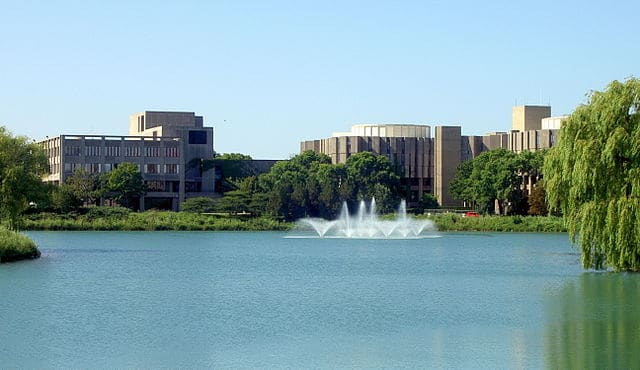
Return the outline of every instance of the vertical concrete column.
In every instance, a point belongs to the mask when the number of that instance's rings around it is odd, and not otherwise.
[[[449,185],[455,176],[456,170],[461,161],[461,126],[438,126],[435,128],[434,169],[434,193],[440,205],[444,207],[460,206],[461,202],[453,199],[449,192]]]

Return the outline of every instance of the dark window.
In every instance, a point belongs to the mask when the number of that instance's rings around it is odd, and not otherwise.
[[[207,132],[205,131],[189,131],[189,144],[207,144]]]

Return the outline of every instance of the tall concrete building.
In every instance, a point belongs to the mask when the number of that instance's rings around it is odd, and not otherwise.
[[[401,182],[409,191],[407,200],[410,204],[418,202],[424,193],[433,193],[433,163],[431,159],[433,155],[432,141],[430,137],[430,127],[426,125],[412,124],[362,124],[353,126],[351,132],[342,132],[334,133],[331,138],[317,140],[305,141],[301,143],[301,151],[310,150],[326,154],[331,157],[333,163],[345,163],[348,157],[355,153],[366,151],[386,156],[402,175]]]
[[[367,151],[388,157],[402,175],[401,182],[409,188],[408,201],[410,206],[414,206],[424,193],[432,193],[443,207],[460,206],[461,202],[453,198],[449,192],[449,185],[453,178],[460,163],[474,158],[485,151],[502,148],[515,152],[543,150],[552,147],[557,141],[559,128],[565,116],[551,118],[551,108],[547,106],[522,106],[513,108],[512,130],[508,132],[495,132],[482,136],[462,136],[460,126],[435,126],[435,136],[431,138],[431,127],[427,125],[403,124],[364,124],[354,125],[350,132],[339,132],[326,139],[303,141],[300,146],[301,151],[310,150],[329,155],[334,163],[344,163],[350,155],[363,151]]]
[[[43,140],[39,143],[45,148],[49,159],[50,171],[45,181],[56,184],[61,184],[78,169],[97,174],[111,171],[121,163],[126,162],[137,164],[149,191],[140,201],[140,209],[158,208],[178,210],[185,199],[198,196],[213,196],[215,187],[215,170],[202,168],[202,159],[213,159],[213,128],[204,126],[202,117],[190,112],[172,112],[146,111],[130,116],[129,136],[89,135],[63,135]]]
[[[461,126],[437,126],[435,136],[434,163],[435,172],[434,175],[435,186],[434,193],[440,204],[446,206],[458,206],[460,202],[454,199],[448,191],[450,183],[455,176],[457,168],[462,161]]]

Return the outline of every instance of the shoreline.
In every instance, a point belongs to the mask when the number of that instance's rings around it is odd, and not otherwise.
[[[122,217],[87,217],[83,215],[56,215],[52,214],[32,215],[24,220],[22,228],[26,231],[288,231],[294,229],[297,223],[281,221],[268,217],[257,217],[199,214],[184,212],[170,212],[149,211],[137,213],[133,212]],[[435,223],[438,231],[445,232],[545,232],[549,233],[566,232],[566,227],[562,218],[551,216],[496,216],[462,217],[457,214],[441,214],[429,216],[421,215],[413,217],[419,220],[430,220]]]
[[[27,236],[23,234],[5,229],[0,229],[0,263],[8,263],[26,260],[31,260],[39,258],[41,254],[34,242]]]

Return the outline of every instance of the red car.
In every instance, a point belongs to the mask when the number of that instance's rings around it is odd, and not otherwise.
[[[479,212],[469,211],[464,214],[464,217],[478,217],[481,216],[477,213]]]

